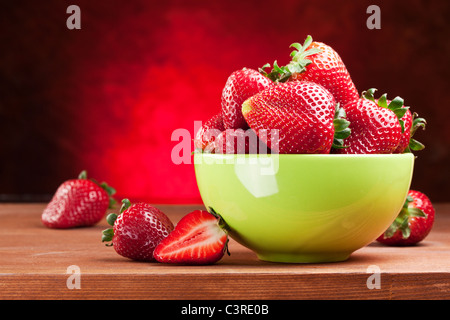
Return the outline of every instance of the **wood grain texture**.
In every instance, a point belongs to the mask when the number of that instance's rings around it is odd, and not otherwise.
[[[314,264],[282,264],[259,261],[254,253],[232,240],[229,247],[231,255],[223,258],[219,263],[209,266],[182,266],[131,261],[116,254],[113,248],[107,247],[101,242],[101,230],[107,227],[106,220],[94,227],[65,230],[48,229],[41,224],[40,216],[45,204],[0,204],[0,299],[39,299],[43,300],[58,299],[156,299],[160,300],[241,299],[261,300],[336,299],[450,299],[450,204],[437,204],[435,225],[431,233],[422,244],[412,247],[388,247],[373,243],[357,251],[346,262]],[[158,205],[175,223],[186,213],[201,206],[170,206]],[[66,282],[70,276],[66,269],[73,264],[80,268],[80,289],[68,289]],[[368,267],[375,265],[380,269],[380,289],[368,289],[367,282],[372,273],[368,272]]]

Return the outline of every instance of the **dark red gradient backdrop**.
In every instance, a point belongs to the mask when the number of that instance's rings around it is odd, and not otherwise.
[[[292,42],[301,42],[310,33],[315,39],[332,45],[341,55],[359,91],[375,86],[392,97],[399,95],[430,123],[427,129],[416,137],[427,145],[427,149],[418,154],[412,187],[427,192],[434,201],[449,201],[450,128],[445,121],[450,115],[448,90],[450,71],[448,59],[450,55],[449,28],[450,5],[448,1],[324,1],[296,1],[292,0],[260,1],[91,1],[19,1],[2,4],[0,26],[0,145],[2,152],[0,167],[2,200],[32,200],[41,195],[51,195],[60,183],[86,168],[91,176],[108,182],[118,190],[118,196],[161,203],[200,203],[192,164],[173,164],[170,151],[178,142],[170,140],[173,130],[184,128],[194,135],[194,120],[205,121],[219,110],[221,92],[228,75],[235,70],[244,67],[258,68],[267,62],[287,63]],[[66,7],[76,3],[81,9],[81,30],[66,29]],[[366,27],[367,7],[376,3],[381,9],[381,30],[370,30]]]

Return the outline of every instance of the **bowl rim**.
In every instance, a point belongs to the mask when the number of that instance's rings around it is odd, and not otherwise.
[[[332,158],[341,158],[345,157],[352,158],[390,158],[399,157],[397,158],[411,157],[416,158],[417,156],[410,152],[406,153],[401,153],[379,154],[276,154],[278,153],[272,154],[220,154],[201,152],[194,152],[194,156],[203,156],[221,158],[227,157],[228,158],[251,157],[279,157],[294,158],[296,157],[301,158],[305,157]]]

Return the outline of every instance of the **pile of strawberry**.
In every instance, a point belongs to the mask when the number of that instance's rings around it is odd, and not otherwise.
[[[342,60],[331,47],[319,42],[314,42],[309,35],[303,45],[295,43],[291,63],[281,67],[275,61],[269,73],[269,63],[257,70],[246,68],[233,72],[226,81],[222,96],[221,110],[204,124],[197,133],[194,141],[197,152],[226,153],[339,154],[379,154],[409,152],[424,149],[423,144],[411,138],[417,129],[425,127],[426,121],[410,111],[401,98],[397,97],[390,101],[385,94],[378,98],[374,98],[375,88],[364,91],[360,97]],[[135,260],[182,264],[210,264],[219,261],[227,251],[228,237],[225,222],[214,210],[196,210],[185,215],[175,226],[166,214],[148,203],[132,203],[124,198],[119,214],[109,214],[105,220],[113,227],[102,231],[102,241],[113,247],[119,255]],[[42,214],[42,222],[46,227],[63,229],[96,225],[106,215],[106,211],[114,205],[115,188],[88,178],[84,170],[77,179],[68,180],[60,186]],[[435,213],[429,198],[421,192],[411,190],[400,213],[392,225],[377,240],[388,245],[412,245],[424,239],[432,227]]]
[[[132,204],[128,199],[123,199],[119,214],[112,213],[106,216],[106,220],[112,227],[102,231],[102,241],[113,247],[119,255],[138,261],[156,261],[165,263],[186,264],[209,264],[217,262],[227,252],[228,236],[223,220],[210,208],[211,213],[204,210],[195,210],[185,215],[175,226],[168,216],[158,208],[147,203],[140,202]],[[82,171],[78,178],[68,180],[62,183],[42,213],[41,220],[44,225],[53,229],[64,229],[93,226],[104,218],[108,209],[113,208],[116,202],[113,196],[116,190],[105,183],[99,183],[93,179],[88,179],[86,171]]]
[[[290,45],[295,48],[291,55],[291,61],[285,66],[280,67],[275,60],[270,71],[270,63],[257,70],[246,68],[233,72],[227,79],[221,98],[221,108],[211,119],[207,120],[197,133],[194,142],[197,151],[215,153],[263,153],[300,154],[381,154],[409,152],[423,149],[424,145],[413,139],[412,135],[420,127],[424,128],[426,123],[424,119],[411,112],[409,107],[405,106],[402,98],[397,97],[390,101],[385,94],[378,98],[373,97],[376,89],[370,89],[359,94],[341,58],[333,48],[323,43],[313,41],[309,35],[303,45],[296,43]]]

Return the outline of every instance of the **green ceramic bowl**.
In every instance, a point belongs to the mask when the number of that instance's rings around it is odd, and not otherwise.
[[[411,183],[414,161],[414,154],[362,155],[226,155],[198,153],[193,156],[198,187],[205,206],[213,208],[224,220],[228,226],[230,236],[238,242],[254,251],[261,260],[277,262],[306,263],[341,261],[348,259],[352,252],[363,247],[373,241],[389,227],[402,207]]]

